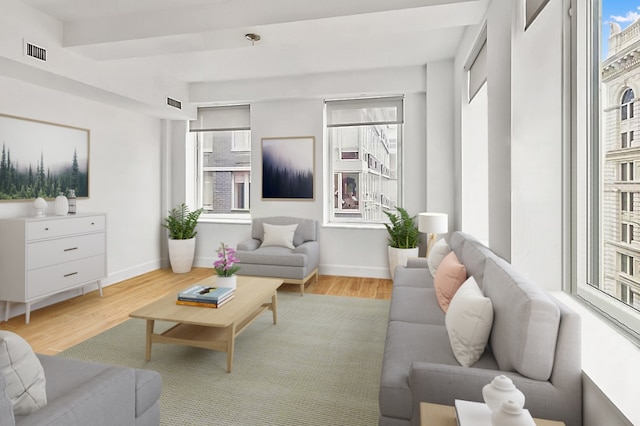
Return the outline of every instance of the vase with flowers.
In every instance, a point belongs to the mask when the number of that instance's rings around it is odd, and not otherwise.
[[[222,243],[221,243],[220,247],[216,250],[217,258],[213,265],[217,275],[215,281],[217,287],[221,287],[236,288],[236,276],[235,274],[241,267],[235,264],[240,261],[235,257],[236,250]]]

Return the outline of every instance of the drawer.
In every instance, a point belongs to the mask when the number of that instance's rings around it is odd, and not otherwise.
[[[27,245],[27,269],[31,270],[57,264],[105,254],[105,233],[97,233],[57,239],[32,242]]]
[[[104,278],[106,274],[105,255],[100,255],[93,257],[82,259],[38,269],[32,270],[27,273],[27,299],[31,299],[59,292],[63,290],[69,289]]]
[[[102,231],[106,228],[105,215],[97,215],[95,216],[65,217],[61,219],[40,220],[30,221],[27,224],[27,241],[49,238],[60,237],[77,234]]]

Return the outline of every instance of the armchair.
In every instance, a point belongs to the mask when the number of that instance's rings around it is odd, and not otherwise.
[[[319,259],[319,244],[317,240],[317,221],[312,219],[279,216],[277,217],[253,218],[252,223],[251,238],[238,244],[236,256],[240,260],[241,269],[236,273],[240,275],[274,277],[283,279],[283,283],[300,285],[300,295],[304,296],[304,286],[314,275],[317,282]]]

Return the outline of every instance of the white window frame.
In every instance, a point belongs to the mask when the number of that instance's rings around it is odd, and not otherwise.
[[[598,289],[602,273],[599,264],[602,236],[600,221],[603,213],[600,201],[600,183],[602,178],[600,166],[601,156],[599,148],[601,129],[600,116],[602,109],[600,99],[600,72],[601,72],[599,39],[602,22],[598,18],[599,0],[573,1],[571,13],[574,17],[571,31],[573,36],[570,75],[566,82],[571,83],[573,159],[573,185],[572,216],[574,223],[572,234],[572,257],[571,268],[572,286],[571,291],[606,319],[612,326],[617,328],[631,340],[640,344],[640,317],[637,310]]]

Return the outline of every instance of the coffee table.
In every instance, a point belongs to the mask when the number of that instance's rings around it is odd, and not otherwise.
[[[458,426],[455,407],[451,406],[430,403],[420,402],[421,426]],[[563,422],[534,418],[535,426],[564,426]]]
[[[145,360],[150,361],[152,343],[163,343],[185,345],[227,352],[227,373],[232,371],[234,345],[236,337],[262,313],[267,310],[272,310],[273,324],[277,324],[277,289],[282,283],[282,279],[242,276],[238,276],[235,297],[219,308],[200,307],[176,305],[177,294],[171,294],[130,313],[130,317],[146,319],[146,343]],[[154,333],[155,320],[177,323],[173,327],[159,334]],[[214,286],[214,276],[194,284]]]

